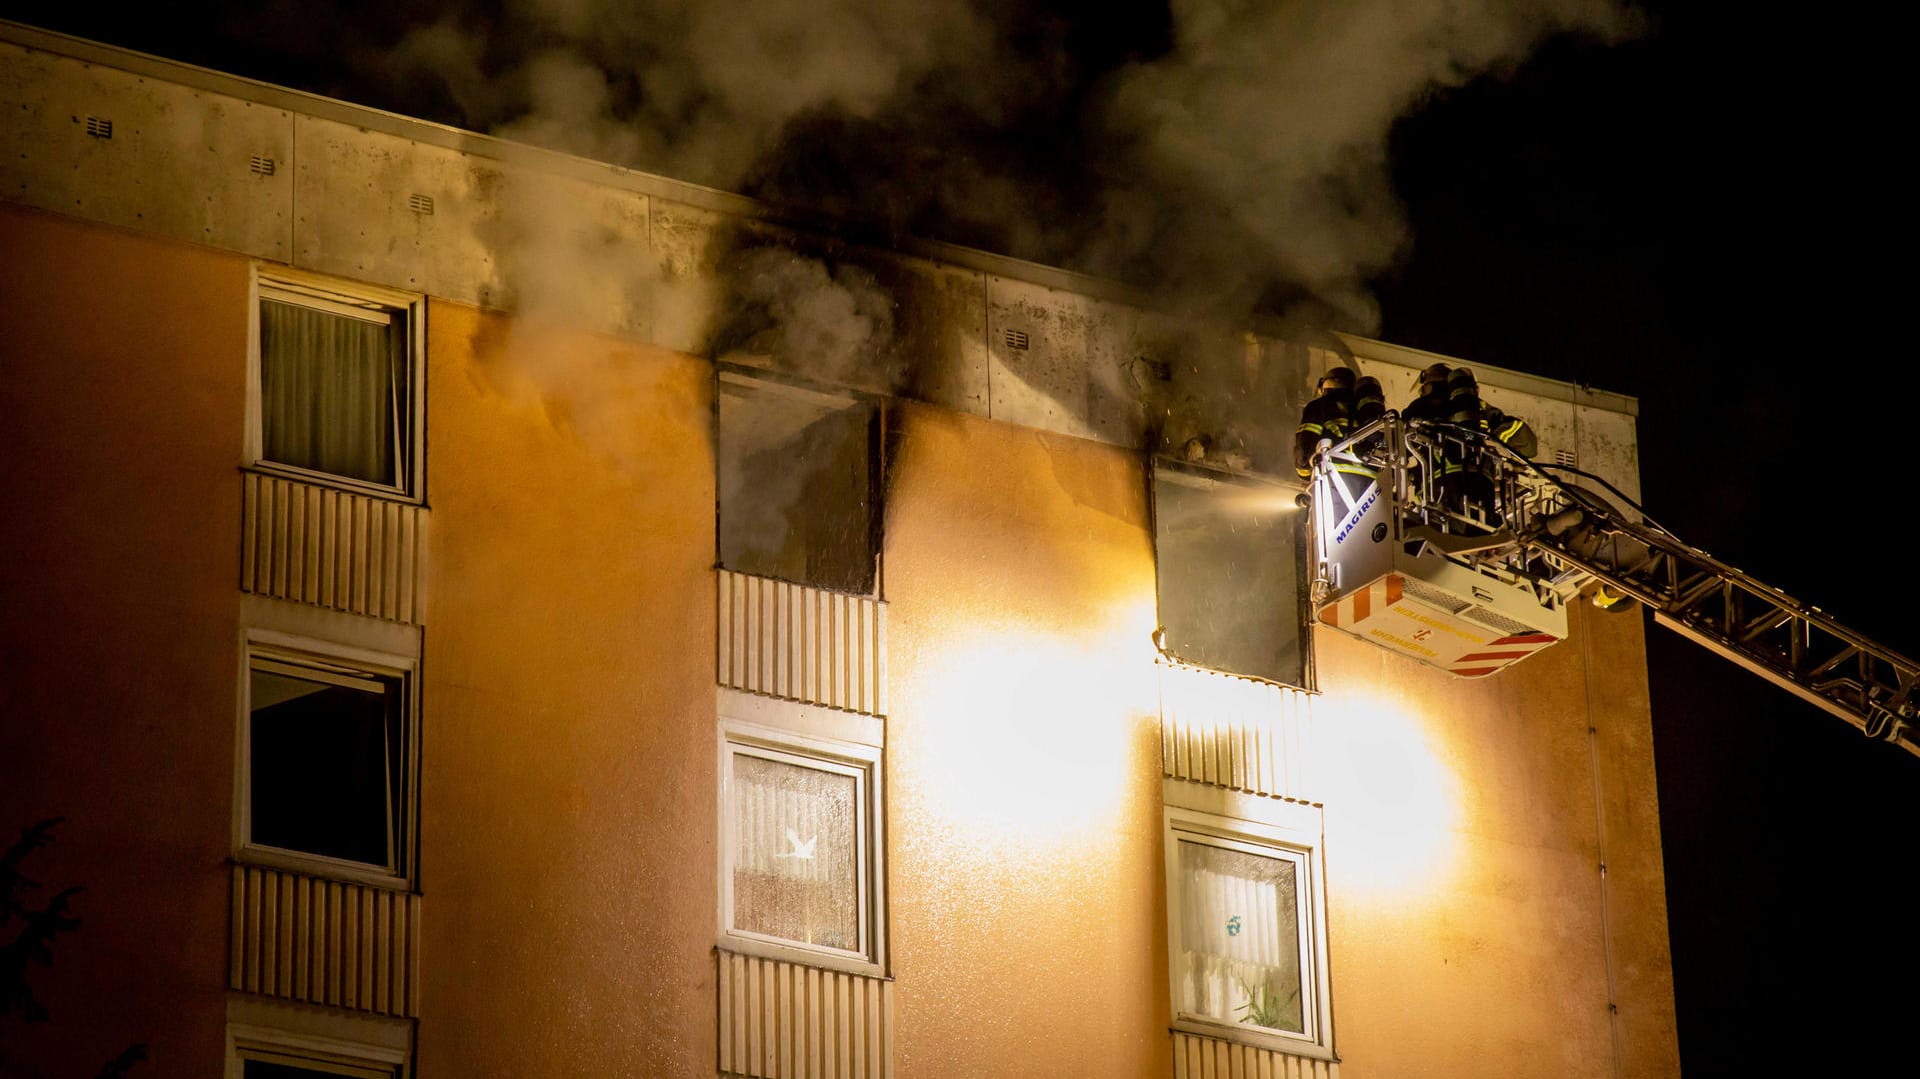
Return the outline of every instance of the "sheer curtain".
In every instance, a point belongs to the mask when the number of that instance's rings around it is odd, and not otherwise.
[[[737,928],[791,940],[849,950],[860,948],[857,867],[855,858],[857,782],[851,776],[738,753],[733,758],[734,843],[733,864],[734,920]]]
[[[1180,978],[1180,1011],[1227,1021],[1302,1033],[1300,950],[1296,900],[1297,866],[1293,861],[1182,840],[1179,844],[1181,933],[1176,960]]]
[[[263,454],[270,461],[386,485],[400,485],[397,467],[406,385],[402,328],[393,320],[379,322],[264,298],[260,304]]]

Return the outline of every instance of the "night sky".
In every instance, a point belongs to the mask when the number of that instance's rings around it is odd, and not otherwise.
[[[1881,249],[1907,214],[1886,140],[1892,75],[1871,28],[1836,9],[1816,18],[1724,5],[1671,5],[1646,39],[1603,49],[1567,43],[1548,49],[1510,81],[1467,87],[1400,126],[1395,144],[1397,181],[1411,208],[1417,248],[1406,268],[1383,288],[1383,338],[1637,395],[1644,504],[1652,516],[1686,540],[1911,657],[1920,650],[1907,599],[1913,563],[1904,534],[1914,483],[1907,409],[1920,386],[1899,323],[1909,305]],[[1910,1012],[1882,983],[1900,984],[1920,959],[1906,911],[1908,858],[1901,832],[1920,793],[1920,762],[1648,622],[1647,639],[1683,1066],[1695,1077],[1751,1068],[1764,1075],[1901,1059]]]
[[[1644,28],[1626,42],[1556,37],[1515,68],[1434,95],[1392,125],[1389,172],[1412,236],[1391,268],[1369,271],[1385,340],[1637,396],[1644,506],[1678,536],[1910,656],[1920,650],[1905,598],[1919,563],[1902,527],[1914,485],[1906,415],[1920,389],[1901,321],[1906,173],[1895,168],[1895,31],[1841,4],[1785,10],[1722,2],[1643,4]],[[1900,993],[1920,954],[1906,915],[1904,826],[1920,784],[1920,763],[1649,622],[1647,633],[1682,1057],[1688,1075],[1840,1070],[1840,1062],[1896,1059],[1912,1009]],[[996,4],[1010,63],[1041,48],[1072,59],[993,126],[949,108],[940,149],[924,136],[941,107],[858,118],[825,111],[805,117],[781,145],[735,186],[761,196],[878,218],[876,225],[1050,261],[1048,244],[936,204],[892,196],[911,187],[885,182],[957,161],[1029,184],[1041,212],[1071,220],[1101,181],[1102,157],[1082,144],[1084,105],[1109,72],[1168,48],[1169,15],[1157,5]],[[289,3],[224,3],[110,16],[105,4],[0,1],[0,16],[460,126],[492,128],[515,102],[465,96],[382,67],[381,51],[446,4],[347,5],[318,23]],[[495,63],[517,48],[507,5],[466,4],[469,26],[492,28]],[[1262,290],[1257,303],[1285,306],[1292,297],[1284,281]],[[848,190],[877,192],[865,208],[834,198]],[[1125,266],[1146,282],[1161,268],[1137,260]]]

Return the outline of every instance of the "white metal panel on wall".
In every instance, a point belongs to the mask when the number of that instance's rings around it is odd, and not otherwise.
[[[499,170],[488,161],[462,152],[320,118],[301,116],[296,119],[296,248],[292,262],[305,268],[482,306],[500,271],[481,239],[482,220],[499,213],[493,199]]]
[[[258,866],[233,866],[229,988],[280,998],[398,1016],[418,1016],[419,986],[420,897],[414,894],[326,880]]]
[[[775,1079],[884,1079],[892,1074],[893,1038],[893,985],[885,979],[718,951],[719,1070],[723,1075]]]
[[[988,415],[988,343],[986,339],[986,274],[932,260],[896,255],[875,269],[898,302],[893,349],[899,357],[895,365],[907,371],[902,391],[910,398],[977,415]]]
[[[650,254],[649,197],[629,189],[554,174],[304,115],[296,124],[298,151],[295,264],[307,269],[431,294],[564,323],[575,328],[645,339],[660,270]]]
[[[718,571],[717,680],[720,686],[874,715],[886,715],[886,604],[870,597],[848,595],[722,569]]]
[[[989,275],[987,281],[989,415],[999,421],[1090,437],[1087,365],[1084,338],[1061,316],[1063,308],[1079,308],[1081,298],[1012,279]]]
[[[1317,804],[1310,694],[1262,682],[1175,664],[1160,665],[1163,772],[1168,777]]]
[[[1637,421],[1635,416],[1602,408],[1580,407],[1575,412],[1577,438],[1575,448],[1578,467],[1602,477],[1620,489],[1628,498],[1637,502],[1641,497],[1637,448]]]
[[[0,199],[174,239],[285,261],[291,253],[293,114],[288,111],[0,41],[0,191]]]
[[[425,555],[427,511],[421,506],[309,484],[256,472],[244,472],[241,583],[242,591],[415,625],[424,622],[423,569]]]
[[[1175,1079],[1339,1079],[1339,1064],[1335,1062],[1294,1056],[1274,1050],[1238,1044],[1221,1039],[1176,1031],[1173,1037]]]

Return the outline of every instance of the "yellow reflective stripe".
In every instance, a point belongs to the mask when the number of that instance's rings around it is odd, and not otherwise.
[[[1298,468],[1296,471],[1299,477],[1303,479],[1310,478],[1310,469]]]
[[[1518,432],[1523,425],[1523,421],[1516,419],[1503,431],[1497,436],[1501,442],[1505,442]]]
[[[1299,426],[1299,431],[1308,433],[1319,434],[1323,432],[1323,428],[1321,424],[1304,422]]]

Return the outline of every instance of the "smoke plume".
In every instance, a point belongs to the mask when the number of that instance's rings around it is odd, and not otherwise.
[[[1569,32],[1608,42],[1637,31],[1637,15],[1618,0],[1198,0],[1087,14],[1006,0],[915,0],[891,5],[829,0],[506,0],[483,22],[453,17],[410,33],[380,59],[387,78],[433,86],[468,127],[829,215],[867,233],[946,240],[1142,285],[1177,316],[1233,325],[1256,313],[1302,326],[1372,332],[1379,314],[1368,285],[1404,257],[1411,239],[1388,165],[1393,125],[1444,90],[1515,67],[1546,39]],[[512,212],[489,243],[500,273],[499,290],[522,316],[566,318],[585,301],[644,313],[656,340],[715,356],[734,349],[823,380],[891,390],[923,376],[894,369],[892,309],[885,287],[841,260],[753,249],[726,225],[712,230],[711,250],[684,253],[696,273],[663,272],[659,260],[607,244],[587,199],[538,197]],[[1250,390],[1237,347],[1200,359],[1174,347],[1167,355],[1190,372],[1182,393],[1211,398]],[[572,415],[591,415],[593,390],[564,368],[526,376]],[[701,274],[717,279],[718,296],[699,295]]]
[[[1369,332],[1377,314],[1366,284],[1405,254],[1408,230],[1387,169],[1391,127],[1437,92],[1516,65],[1549,36],[1573,31],[1610,41],[1635,31],[1636,16],[1612,0],[1313,0],[1175,0],[1167,10],[1117,11],[1099,22],[988,0],[870,4],[836,0],[510,0],[488,38],[463,33],[452,20],[410,33],[388,59],[398,70],[434,77],[468,122],[508,137],[827,212],[838,217],[1142,283],[1217,318],[1301,307],[1314,323]]]

